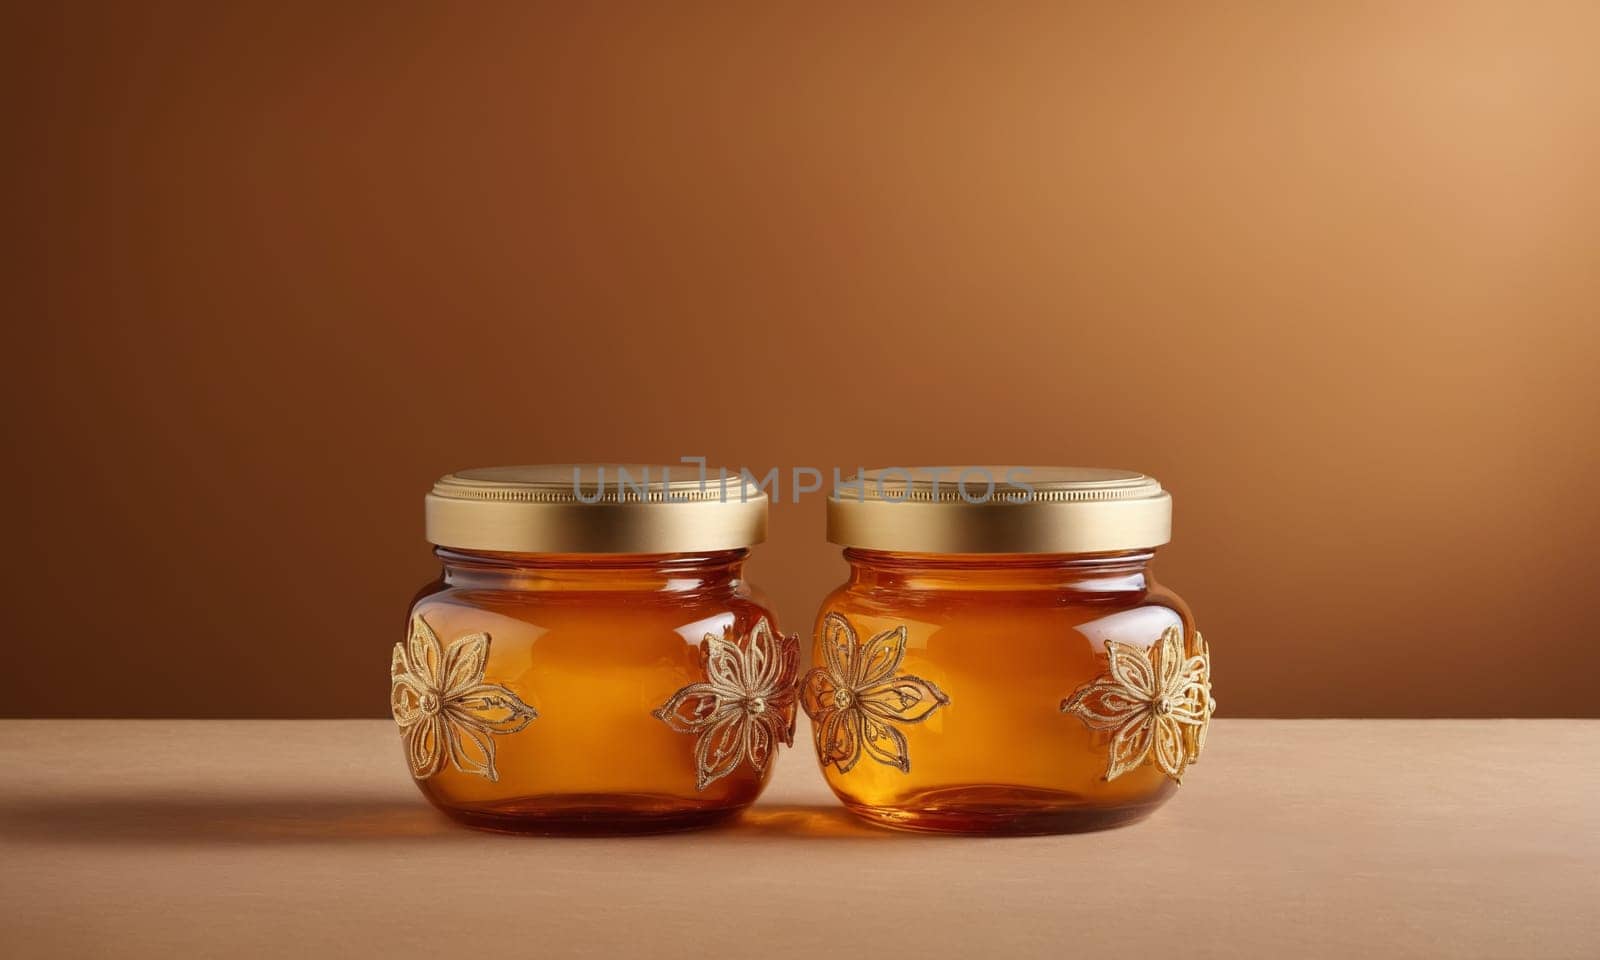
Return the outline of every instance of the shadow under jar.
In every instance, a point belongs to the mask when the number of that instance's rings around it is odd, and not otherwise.
[[[876,824],[909,830],[981,834],[1032,834],[1100,829],[1140,820],[1169,798],[1203,747],[1213,701],[1208,650],[1184,602],[1150,575],[1154,549],[1170,538],[1171,498],[1154,479],[1126,471],[1043,467],[948,467],[869,471],[838,487],[828,501],[829,540],[846,547],[850,579],[826,598],[817,618],[812,668],[802,680],[800,701],[811,720],[818,758],[830,786],[852,812]]]
[[[653,832],[706,826],[749,807],[764,787],[779,743],[793,743],[798,641],[779,634],[771,608],[741,575],[748,548],[766,535],[767,498],[756,486],[675,478],[663,467],[540,466],[469,470],[443,477],[426,499],[427,534],[444,566],[439,579],[420,591],[409,613],[406,637],[392,651],[391,704],[410,771],[428,801],[462,823],[493,830],[555,834]]]

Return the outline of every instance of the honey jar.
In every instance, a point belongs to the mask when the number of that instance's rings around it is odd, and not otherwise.
[[[799,641],[781,635],[772,611],[742,575],[749,548],[765,538],[768,498],[757,485],[735,479],[704,481],[683,467],[539,466],[467,470],[442,477],[425,498],[426,532],[442,565],[440,577],[418,593],[391,659],[391,704],[408,770],[428,800],[459,822],[494,830],[547,833],[625,833],[700,827],[730,817],[752,803],[764,787],[779,745],[793,743]]]
[[[879,825],[921,831],[987,834],[1051,833],[1104,828],[1141,819],[1167,800],[1200,756],[1213,708],[1208,649],[1184,601],[1152,577],[1154,551],[1171,537],[1171,497],[1154,478],[1127,471],[1077,468],[949,467],[866,471],[836,488],[827,502],[829,540],[843,546],[850,577],[824,600],[816,622],[812,667],[801,680],[801,703],[811,722],[818,759],[830,787],[853,813]]]

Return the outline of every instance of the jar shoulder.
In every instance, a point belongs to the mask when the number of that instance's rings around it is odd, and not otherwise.
[[[728,589],[709,591],[634,593],[527,591],[452,585],[439,578],[417,591],[408,609],[407,622],[418,616],[429,622],[450,623],[456,631],[486,629],[493,625],[546,632],[577,629],[588,631],[608,628],[625,635],[670,632],[699,639],[706,632],[717,633],[726,628],[739,632],[752,628],[762,618],[777,628],[775,613],[760,593],[742,582]]]
[[[1153,578],[1147,578],[1145,583],[1136,588],[1105,590],[1031,588],[1026,590],[987,589],[983,590],[917,589],[862,584],[850,581],[843,582],[825,596],[821,605],[824,613],[831,608],[871,609],[875,607],[913,609],[939,609],[986,608],[1009,609],[1033,607],[1077,607],[1087,609],[1129,609],[1146,606],[1166,607],[1190,619],[1189,605],[1177,591]]]

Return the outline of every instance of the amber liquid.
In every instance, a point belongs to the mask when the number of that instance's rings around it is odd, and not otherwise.
[[[1181,623],[1187,636],[1194,628],[1183,600],[1152,581],[1146,553],[1108,556],[936,557],[847,550],[852,578],[826,599],[819,614],[813,664],[822,662],[821,626],[827,613],[842,613],[864,643],[871,635],[905,625],[908,639],[899,672],[936,683],[950,701],[921,722],[897,727],[906,738],[909,773],[864,758],[845,774],[832,765],[823,768],[828,784],[852,812],[876,824],[911,830],[987,834],[1035,834],[1099,829],[1142,819],[1170,796],[1177,785],[1151,764],[1105,780],[1110,733],[1092,730],[1060,709],[1064,698],[1105,672],[1104,640],[1111,639],[1148,648],[1170,625]]]
[[[449,766],[417,784],[428,799],[451,817],[473,826],[495,830],[557,834],[652,832],[704,826],[734,815],[754,801],[768,778],[745,765],[701,790],[696,790],[695,736],[675,732],[651,713],[677,690],[705,679],[700,647],[705,634],[721,635],[726,627],[744,635],[763,616],[776,628],[774,615],[740,575],[745,550],[698,556],[601,557],[471,554],[439,550],[445,565],[441,580],[421,591],[411,612],[422,615],[444,644],[463,634],[485,632],[491,639],[484,680],[507,686],[537,711],[539,716],[516,734],[495,737],[497,783]]]

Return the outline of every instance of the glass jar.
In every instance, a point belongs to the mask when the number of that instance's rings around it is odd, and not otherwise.
[[[764,787],[778,743],[792,744],[799,641],[780,635],[772,609],[741,575],[748,548],[766,535],[767,496],[753,484],[676,479],[663,467],[546,466],[470,470],[443,477],[426,499],[427,535],[443,565],[440,578],[420,591],[409,612],[406,639],[392,649],[391,704],[410,771],[426,798],[457,821],[488,829],[538,833],[645,832],[699,827],[730,817],[752,803]]]
[[[1213,705],[1208,650],[1184,602],[1150,575],[1154,549],[1170,539],[1171,499],[1157,481],[1133,472],[1071,468],[948,467],[868,471],[836,489],[828,503],[829,540],[844,546],[851,576],[823,602],[816,625],[813,667],[801,681],[801,702],[812,723],[816,751],[829,785],[852,812],[874,823],[911,830],[988,834],[1052,833],[1103,828],[1139,820],[1168,799],[1203,747]]]

